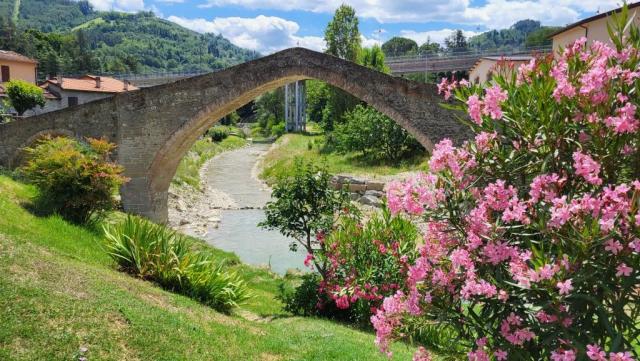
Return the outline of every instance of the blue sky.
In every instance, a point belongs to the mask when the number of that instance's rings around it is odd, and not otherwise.
[[[363,43],[368,46],[385,41],[394,36],[404,36],[414,39],[420,44],[427,40],[440,42],[455,29],[463,29],[468,36],[491,29],[507,28],[516,21],[528,18],[538,20],[547,25],[565,25],[595,14],[599,11],[608,11],[621,5],[621,0],[327,0],[323,1],[313,0],[90,0],[96,9],[129,11],[152,10],[159,16],[196,31],[220,33],[237,45],[266,54],[296,45],[318,50],[323,48],[323,32],[335,9],[343,3],[353,6],[360,19],[360,29],[363,36]]]

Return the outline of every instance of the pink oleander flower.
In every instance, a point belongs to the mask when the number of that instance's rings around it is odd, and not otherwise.
[[[605,250],[613,254],[613,255],[617,255],[619,252],[623,250],[623,245],[619,241],[612,239],[608,239],[605,243]]]
[[[600,347],[596,345],[587,345],[587,351],[586,353],[590,360],[599,361],[607,361],[606,354],[604,351],[602,351]]]
[[[502,118],[503,114],[501,106],[501,103],[508,99],[508,95],[506,91],[502,90],[499,85],[496,84],[491,87],[486,89],[486,94],[484,98],[484,105],[483,114],[490,116],[493,120],[498,120]]]
[[[419,347],[418,349],[413,356],[412,361],[432,361],[432,359],[430,353],[423,347]]]
[[[575,361],[576,359],[576,354],[574,350],[557,350],[551,353],[551,360],[554,361]]]
[[[468,113],[473,121],[480,126],[482,123],[482,107],[483,103],[477,95],[473,95],[468,98],[467,102],[468,108]]]
[[[617,269],[616,276],[620,277],[622,276],[626,276],[626,277],[630,276],[634,269],[628,266],[624,263],[621,263],[621,264],[617,266],[616,271]]]
[[[578,151],[573,153],[573,158],[574,162],[573,166],[575,170],[577,175],[581,176],[589,183],[594,185],[598,185],[602,184],[602,180],[599,178],[600,168],[600,164],[594,160],[589,156]]]
[[[507,360],[508,356],[508,354],[507,352],[500,349],[496,349],[494,352],[494,356],[497,361],[502,361]]]
[[[573,290],[572,281],[571,279],[567,279],[566,281],[557,283],[556,286],[559,290],[559,294],[562,295],[567,295]]]
[[[303,263],[307,267],[312,267],[312,262],[314,258],[313,254],[308,253]]]
[[[609,355],[609,361],[634,361],[634,359],[631,354],[630,352],[619,352],[615,353],[611,352]]]

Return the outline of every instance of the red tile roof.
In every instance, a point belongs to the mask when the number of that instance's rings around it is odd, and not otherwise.
[[[40,86],[46,88],[49,83],[54,84],[60,87],[64,90],[69,90],[89,92],[114,93],[119,93],[127,91],[138,90],[139,88],[131,84],[125,89],[125,84],[124,82],[114,78],[102,76],[86,75],[80,78],[62,78],[62,83],[61,85],[59,79],[50,79]],[[100,87],[97,87],[98,83],[99,78]]]
[[[0,60],[14,61],[35,64],[39,63],[37,61],[28,57],[17,53],[12,51],[4,50],[0,50]]]

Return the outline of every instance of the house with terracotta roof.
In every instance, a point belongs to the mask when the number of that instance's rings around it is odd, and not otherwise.
[[[530,56],[506,56],[502,57],[498,56],[490,56],[486,57],[483,57],[478,60],[469,71],[469,81],[475,84],[482,84],[491,80],[493,76],[497,71],[498,66],[500,65],[500,71],[508,71],[506,72],[517,70],[520,64],[528,63],[533,58]]]
[[[0,50],[0,83],[6,83],[13,79],[20,79],[34,84],[36,83],[37,69],[38,61],[12,51],[4,50]]]
[[[140,89],[126,81],[122,81],[114,78],[102,76],[85,75],[79,78],[75,78],[59,77],[45,80],[40,86],[47,92],[56,97],[56,100],[49,101],[42,111],[38,111],[38,113],[51,111],[61,109],[69,106],[73,106],[113,96],[120,93],[137,90]]]
[[[600,41],[612,44],[607,29],[607,24],[611,20],[611,16],[620,12],[622,8],[617,9],[599,14],[582,20],[569,25],[550,35],[550,37],[553,41],[553,50],[555,54],[560,47],[565,47],[581,37],[585,37],[588,45],[594,41]],[[640,1],[632,4],[628,4],[628,8],[631,16],[639,10],[640,10]],[[636,24],[640,26],[640,18],[636,15],[633,20]]]

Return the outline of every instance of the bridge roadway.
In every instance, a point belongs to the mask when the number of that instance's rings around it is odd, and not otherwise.
[[[409,56],[403,57],[388,57],[385,62],[391,70],[391,74],[398,75],[429,72],[433,73],[453,71],[469,71],[477,61],[483,57],[499,57],[518,56],[540,54],[547,54],[551,52],[551,47],[536,47],[534,48],[520,48],[504,50],[499,50],[495,49],[479,51],[472,51],[461,53],[444,54]]]

